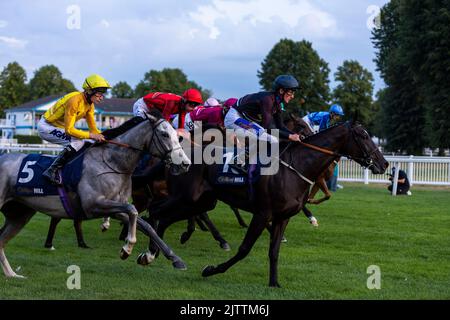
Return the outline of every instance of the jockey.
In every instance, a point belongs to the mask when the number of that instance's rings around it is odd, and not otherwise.
[[[320,126],[319,127],[319,131],[325,130],[327,128],[339,121],[344,114],[343,108],[338,104],[333,104],[330,108],[328,112],[317,112],[311,113],[303,117],[303,119],[310,127],[313,132],[316,131],[312,128],[316,125]]]
[[[159,110],[167,121],[170,121],[171,116],[175,114],[179,115],[177,128],[184,128],[184,122],[186,113],[192,111],[197,106],[202,104],[203,102],[201,94],[197,89],[192,88],[185,91],[182,96],[176,95],[172,93],[166,93],[160,92],[150,93],[136,101],[133,107],[133,115],[145,118],[147,113],[148,115],[152,109]]]
[[[226,100],[222,108],[219,103],[218,106],[210,107],[206,107],[206,102],[204,107],[199,107],[195,109],[186,115],[185,126],[185,130],[190,131],[194,130],[196,126],[195,122],[199,121],[208,124],[224,128],[224,119],[226,114],[234,103],[238,100],[234,98],[229,98],[231,99]],[[207,103],[211,98],[206,101]]]
[[[55,184],[61,184],[57,170],[63,167],[71,158],[76,152],[82,148],[85,139],[92,139],[100,142],[105,140],[104,136],[101,134],[96,125],[94,114],[95,108],[94,104],[100,103],[103,99],[104,95],[111,86],[103,77],[93,74],[86,78],[82,86],[85,92],[73,92],[68,94],[61,98],[43,115],[38,124],[38,131],[41,138],[52,143],[59,144],[65,146],[63,150],[57,157],[49,168],[42,175]],[[75,128],[75,122],[84,118],[90,131],[83,131]]]
[[[274,80],[272,92],[261,92],[247,95],[239,99],[226,115],[224,121],[226,128],[235,130],[237,134],[246,132],[257,137],[258,140],[268,141],[271,143],[278,143],[278,139],[267,132],[268,129],[279,129],[280,137],[294,141],[300,141],[299,135],[291,132],[285,127],[282,121],[282,110],[285,104],[289,103],[294,97],[295,91],[300,87],[298,82],[292,75],[280,75]],[[232,166],[246,172],[244,165],[239,167]]]
[[[209,98],[205,101],[204,106],[206,108],[212,107],[216,107],[220,106],[220,104],[217,99],[216,99],[212,97]]]

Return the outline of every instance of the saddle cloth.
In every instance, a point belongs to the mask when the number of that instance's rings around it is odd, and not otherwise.
[[[256,182],[260,175],[261,166],[259,162],[255,165],[246,165],[247,169],[248,167],[249,174],[242,173],[232,168],[230,164],[237,162],[237,149],[236,148],[232,149],[228,149],[224,150],[223,157],[223,162],[217,166],[216,176],[215,183],[218,185],[246,185],[250,182],[252,184]]]
[[[40,196],[59,195],[57,186],[50,183],[42,174],[53,162],[55,158],[54,156],[35,154],[30,154],[25,157],[22,162],[20,168],[16,184],[16,194],[22,196]],[[83,161],[84,157],[84,152],[76,156],[62,168],[62,176],[65,189],[69,192],[71,191],[75,192],[78,184],[81,178]]]

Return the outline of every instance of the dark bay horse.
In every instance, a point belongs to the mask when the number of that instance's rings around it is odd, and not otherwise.
[[[78,184],[76,193],[69,193],[71,207],[77,212],[83,212],[87,219],[93,219],[107,216],[111,216],[128,223],[128,233],[120,254],[122,259],[126,259],[131,253],[136,240],[136,226],[152,238],[152,243],[161,249],[167,257],[173,261],[175,267],[185,268],[184,263],[167,247],[146,222],[139,218],[136,208],[128,202],[131,192],[131,175],[137,165],[142,153],[146,151],[165,160],[172,169],[172,174],[178,174],[187,170],[191,162],[182,149],[175,131],[167,121],[151,116],[145,120],[139,121],[125,132],[119,135],[107,144],[94,144],[85,151],[81,179]],[[0,230],[0,260],[4,273],[8,277],[21,277],[14,272],[5,255],[4,250],[7,242],[19,233],[37,211],[42,212],[53,217],[70,219],[69,215],[64,208],[59,196],[24,197],[16,194],[15,188],[22,160],[28,155],[19,153],[11,153],[0,156],[0,207],[5,217],[4,225]],[[28,167],[27,172],[31,176],[32,167]]]
[[[215,184],[216,173],[220,165],[193,164],[187,174],[177,176],[169,175],[168,179],[169,193],[169,198],[157,207],[151,208],[152,214],[158,221],[157,232],[162,237],[166,228],[174,222],[184,219],[196,209],[208,211],[213,209],[218,199],[234,207],[245,210],[253,214],[249,227],[237,254],[227,261],[216,266],[206,266],[202,273],[204,277],[226,272],[230,267],[247,256],[254,244],[268,224],[272,221],[269,253],[270,265],[269,286],[279,287],[277,263],[281,239],[290,218],[301,210],[307,202],[311,184],[337,159],[342,156],[352,159],[364,167],[368,168],[375,174],[383,174],[389,165],[362,126],[347,122],[332,127],[317,134],[306,138],[304,142],[298,143],[289,142],[280,144],[281,153],[279,158],[280,164],[278,172],[274,175],[263,176],[253,185],[254,195],[250,198],[247,186],[225,186]],[[149,251],[141,254],[155,256],[158,250],[151,242]]]

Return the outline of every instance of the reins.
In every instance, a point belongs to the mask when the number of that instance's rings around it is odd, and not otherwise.
[[[144,150],[142,149],[137,148],[132,146],[128,144],[122,143],[116,141],[110,140],[105,140],[105,142],[111,144],[116,145],[120,147],[131,149],[137,151],[144,152]]]

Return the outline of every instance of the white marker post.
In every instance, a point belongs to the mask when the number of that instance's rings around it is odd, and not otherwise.
[[[393,179],[394,179],[393,181],[392,196],[396,196],[397,194],[398,181],[399,173],[400,167],[399,169],[400,164],[401,163],[397,162],[395,164],[395,171]]]

